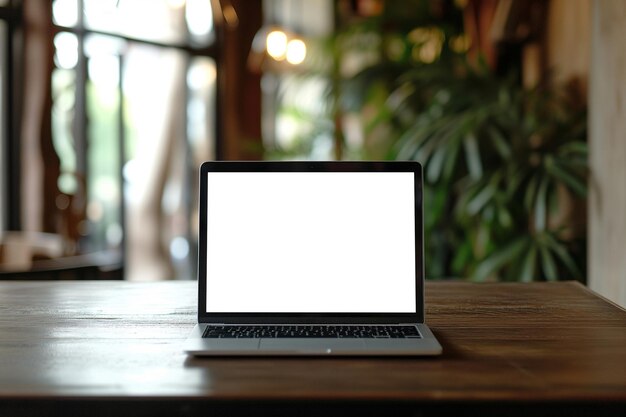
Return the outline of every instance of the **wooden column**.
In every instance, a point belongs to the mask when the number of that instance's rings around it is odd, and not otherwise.
[[[260,74],[252,74],[247,66],[247,61],[253,39],[262,22],[262,2],[256,1],[233,0],[230,4],[230,8],[223,6],[224,17],[215,18],[220,24],[219,30],[221,37],[218,67],[218,112],[219,122],[221,127],[218,140],[217,159],[226,160],[251,160],[260,159],[261,155],[260,104],[261,100],[260,87]],[[236,14],[236,21],[233,12],[233,7]]]
[[[592,8],[592,34],[590,98],[590,138],[591,191],[589,203],[589,270],[588,281],[590,288],[622,306],[626,306],[626,46],[626,0],[594,0]]]
[[[58,193],[57,182],[59,170],[59,161],[52,144],[51,129],[51,76],[53,64],[52,21],[52,12],[51,3],[46,0],[32,0],[24,2],[25,39],[24,54],[25,58],[24,73],[24,83],[20,149],[21,181],[20,195],[21,199],[21,229],[26,231],[47,232],[55,232],[56,209],[55,200]]]

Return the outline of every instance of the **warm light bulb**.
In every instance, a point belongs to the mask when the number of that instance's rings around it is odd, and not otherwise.
[[[267,35],[266,44],[267,53],[273,58],[280,61],[284,59],[288,49],[287,42],[287,36],[284,32],[277,30],[271,32]]]
[[[302,63],[306,57],[306,45],[302,40],[298,39],[294,39],[289,41],[287,45],[286,56],[287,61],[293,65],[297,65]]]

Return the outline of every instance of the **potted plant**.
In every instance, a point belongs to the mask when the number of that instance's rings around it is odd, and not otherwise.
[[[422,22],[423,26],[402,31],[402,26],[385,26],[379,16],[376,29],[380,34],[378,58],[344,81],[341,91],[344,109],[360,115],[366,137],[361,157],[417,160],[424,165],[425,200],[426,269],[429,277],[468,277],[474,280],[555,280],[561,278],[583,278],[586,252],[584,222],[572,221],[572,207],[583,207],[587,189],[586,115],[584,106],[580,106],[566,88],[542,85],[530,90],[524,89],[514,72],[499,76],[482,62],[469,64],[465,52],[463,35],[458,27],[437,19]],[[365,33],[372,22],[359,22],[337,36],[339,41]]]

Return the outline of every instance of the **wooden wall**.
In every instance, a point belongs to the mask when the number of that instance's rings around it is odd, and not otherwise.
[[[621,305],[626,307],[626,22],[626,0],[594,0],[592,4],[592,25],[590,99],[590,134],[591,192],[589,202],[589,269],[588,281],[590,288]]]

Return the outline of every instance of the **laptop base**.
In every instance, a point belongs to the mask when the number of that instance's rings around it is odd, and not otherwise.
[[[428,327],[422,323],[417,325],[422,337],[418,339],[328,338],[260,338],[220,339],[201,338],[208,324],[201,323],[196,325],[184,345],[184,352],[194,356],[325,356],[334,355],[357,356],[407,356],[438,355],[442,353],[442,348]]]

